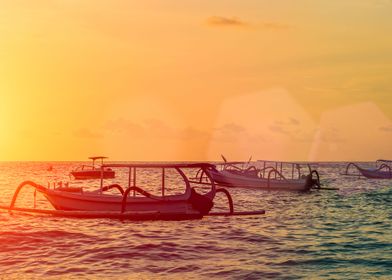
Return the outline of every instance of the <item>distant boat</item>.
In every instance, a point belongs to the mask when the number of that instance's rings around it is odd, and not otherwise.
[[[103,168],[102,166],[103,164],[103,160],[107,158],[107,157],[100,156],[96,156],[94,157],[90,157],[88,158],[92,160],[92,165],[82,165],[78,167],[69,173],[77,180],[95,179],[99,179],[102,177],[105,179],[115,178],[115,173],[112,169],[107,167]],[[95,163],[96,160],[101,160],[101,166],[96,166]]]
[[[369,179],[392,179],[392,160],[388,160],[378,159],[375,164],[376,168],[365,168],[360,166],[356,163],[352,162],[348,163],[345,170],[345,173],[342,173],[342,175],[351,176],[363,176]],[[350,167],[354,167],[358,172],[359,173],[348,172],[350,171]]]
[[[263,167],[259,168],[254,165],[250,165],[250,160],[247,162],[228,162],[223,156],[224,162],[222,163],[216,164],[209,172],[215,183],[229,187],[234,187],[254,189],[294,191],[307,191],[313,188],[320,188],[319,174],[308,165],[309,170],[309,174],[301,174],[299,163],[289,162],[258,161]],[[284,166],[291,168],[290,177],[284,171]],[[203,174],[200,173],[196,176],[199,181],[203,181]],[[316,177],[312,178],[314,174]]]

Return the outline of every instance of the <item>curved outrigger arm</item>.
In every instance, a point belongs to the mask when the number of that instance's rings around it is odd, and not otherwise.
[[[205,196],[213,200],[217,191],[215,183],[211,175],[207,169],[212,167],[202,167],[203,171],[206,175],[208,179],[209,180],[211,185],[211,189]]]
[[[14,208],[16,200],[22,188],[29,185],[35,188],[35,190],[37,190],[41,192],[45,192],[46,188],[43,186],[31,181],[24,181],[18,186],[14,194],[10,205],[9,210],[11,210]]]
[[[188,198],[191,194],[191,188],[189,180],[182,170],[178,167],[175,167],[176,170],[180,175],[183,179],[185,183],[185,189],[186,187],[185,193],[187,196]]]
[[[268,176],[267,187],[269,188],[270,186],[271,174],[275,173],[277,175],[282,179],[286,181],[289,181],[284,177],[285,176],[276,169],[272,167],[273,168],[269,171]]]
[[[361,170],[362,168],[357,165],[357,164],[353,162],[349,162],[346,167],[345,171],[346,172],[342,174],[344,175],[353,176],[361,176],[362,174],[361,175]],[[356,174],[352,173],[351,174],[348,172],[351,166],[355,167],[360,173]]]
[[[387,172],[388,170],[391,177],[392,175],[392,170],[390,165],[384,163],[382,164],[381,164],[379,168],[378,167],[377,171],[381,171],[382,169],[386,169]]]
[[[210,181],[211,189],[205,196],[211,199],[212,201],[215,196],[216,192],[216,187],[214,181],[211,176],[208,170],[208,167],[204,166],[202,166],[198,172],[198,175],[201,170],[200,181],[201,184],[202,180],[204,174],[209,181]],[[181,169],[182,168],[176,167],[177,172],[180,174],[184,181],[186,185],[186,193],[190,195],[191,190],[190,181],[189,179]]]

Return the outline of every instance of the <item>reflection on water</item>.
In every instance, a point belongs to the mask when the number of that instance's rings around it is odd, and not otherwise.
[[[134,278],[149,279],[153,277],[170,278],[215,278],[244,279],[279,278],[292,279],[303,278],[351,279],[392,276],[392,227],[391,223],[392,181],[370,180],[340,177],[343,164],[327,164],[320,167],[322,182],[324,186],[341,188],[339,191],[315,191],[308,193],[269,192],[239,189],[230,189],[234,200],[236,210],[253,210],[266,209],[266,215],[250,217],[208,217],[195,221],[168,222],[164,221],[137,222],[100,219],[71,219],[14,214],[10,215],[4,211],[0,212],[0,264],[2,275],[12,278],[37,278],[44,277],[65,278]],[[2,205],[8,204],[17,185],[27,179],[46,185],[48,181],[67,181],[69,172],[76,163],[25,163],[0,163],[0,201]],[[32,190],[25,189],[20,198],[19,205],[32,206]],[[216,201],[216,208],[227,208],[224,196]],[[37,204],[41,207],[49,207],[40,197]],[[80,182],[79,185],[87,186],[90,182]],[[152,184],[152,190],[161,188]],[[53,170],[48,170],[49,165],[53,166]],[[155,175],[150,175],[152,183]]]

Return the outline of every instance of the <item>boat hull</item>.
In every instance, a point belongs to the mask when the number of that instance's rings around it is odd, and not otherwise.
[[[307,179],[288,180],[270,179],[268,184],[268,179],[266,179],[255,177],[250,177],[238,175],[227,171],[210,171],[211,176],[216,183],[230,187],[236,187],[258,189],[269,190],[292,191],[309,191],[313,184],[309,184]]]
[[[103,180],[104,179],[108,179],[115,178],[115,172],[111,170],[106,170],[102,172],[101,170],[84,170],[82,171],[72,171],[70,174],[77,180],[99,179],[100,179],[102,175]]]
[[[358,168],[361,174],[365,177],[371,179],[392,179],[392,173],[389,171],[372,170],[368,169]]]
[[[45,189],[47,190],[41,191],[56,210],[69,211],[98,212],[121,213],[123,197],[121,196],[93,193],[72,193],[64,191],[53,190]],[[151,198],[145,197],[128,197],[126,204],[125,211],[127,213],[156,213],[153,215],[145,215],[149,217],[156,217],[156,219],[167,219],[172,220],[181,219],[196,219],[204,217],[199,211],[195,209],[190,201],[183,195],[166,197],[162,199],[158,197]]]

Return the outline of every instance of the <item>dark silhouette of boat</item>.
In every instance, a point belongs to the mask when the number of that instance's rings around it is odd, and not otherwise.
[[[77,168],[70,172],[70,175],[74,177],[77,180],[98,179],[102,177],[105,179],[115,178],[115,171],[114,171],[110,168],[106,167],[102,167],[103,163],[103,160],[107,158],[107,157],[100,156],[96,156],[94,157],[90,157],[88,158],[92,160],[92,165],[82,165],[77,167]],[[96,160],[101,160],[101,165],[96,167],[95,162]]]
[[[369,179],[392,179],[392,161],[390,160],[386,160],[380,159],[376,161],[375,168],[365,168],[358,165],[357,163],[351,162],[348,163],[345,170],[345,173],[342,173],[342,175],[351,176],[363,176]],[[357,173],[351,172],[349,172],[351,167],[353,167],[358,171]]]

